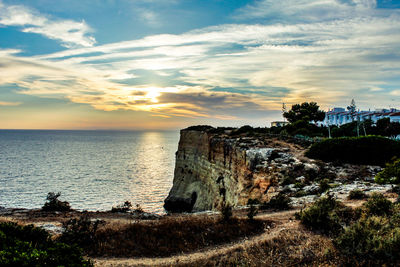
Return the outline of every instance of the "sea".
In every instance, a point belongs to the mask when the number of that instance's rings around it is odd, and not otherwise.
[[[41,208],[45,202],[48,192],[61,192],[60,200],[68,201],[73,209],[93,211],[105,211],[126,201],[130,201],[134,207],[138,204],[146,211],[160,214],[164,213],[163,202],[172,186],[175,159],[179,138],[179,131],[72,131],[56,130],[0,130],[0,206],[8,208]]]

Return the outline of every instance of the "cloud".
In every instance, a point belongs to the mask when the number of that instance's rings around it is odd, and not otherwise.
[[[0,101],[0,106],[17,106],[23,104],[20,102],[10,102]]]
[[[293,15],[293,20],[285,24],[273,22],[262,24],[229,24],[203,28],[180,34],[164,34],[148,36],[140,39],[89,47],[83,47],[29,58],[18,56],[18,50],[0,50],[0,84],[17,84],[20,93],[46,97],[66,98],[73,102],[87,104],[99,110],[131,110],[148,112],[155,116],[169,117],[173,116],[230,119],[247,119],[266,116],[272,110],[280,110],[282,101],[290,104],[306,101],[316,101],[326,108],[353,98],[366,107],[372,107],[378,102],[382,105],[391,104],[392,98],[398,96],[398,81],[400,49],[400,14],[398,10],[377,10],[373,1],[343,1],[319,0],[315,1],[293,1],[287,10],[276,1],[258,1],[242,10],[240,14],[251,15],[252,7],[259,5],[273,5],[274,12],[281,10],[283,18]],[[326,20],[321,19],[322,10],[328,15]]]
[[[260,18],[270,22],[292,23],[295,22],[308,22],[323,21],[349,18],[353,16],[367,15],[372,10],[376,8],[376,0],[351,0],[347,1],[333,0],[283,0],[279,1],[271,0],[258,0],[253,3],[245,6],[237,11],[235,17],[240,20]]]
[[[161,26],[161,22],[157,13],[151,10],[143,8],[141,8],[136,11],[140,19],[146,24],[152,27],[157,27]]]
[[[89,47],[94,45],[96,41],[94,37],[90,36],[92,29],[83,21],[64,20],[58,19],[55,20],[45,16],[34,10],[21,5],[6,5],[0,2],[0,25],[7,26],[13,26],[20,27],[22,32],[37,33],[54,40],[60,41],[62,45],[69,48],[72,47]]]

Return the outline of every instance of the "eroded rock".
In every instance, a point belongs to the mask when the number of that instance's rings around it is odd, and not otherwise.
[[[214,210],[219,210],[223,205],[228,204],[234,207],[247,205],[249,199],[257,200],[260,204],[266,202],[279,192],[285,193],[294,199],[298,199],[297,204],[307,203],[320,193],[321,189],[318,184],[325,179],[340,186],[331,189],[333,194],[342,196],[349,193],[350,189],[362,185],[350,186],[346,184],[362,181],[371,180],[380,169],[373,166],[359,166],[346,164],[338,166],[332,164],[309,159],[303,156],[304,148],[266,136],[230,136],[226,131],[217,133],[210,128],[189,129],[182,130],[176,157],[173,186],[168,196],[165,200],[165,210],[172,212],[184,212]],[[387,187],[374,187],[375,191],[387,190]]]
[[[173,186],[166,200],[164,206],[167,211],[191,211],[214,210],[218,209],[225,203],[235,207],[245,205],[250,198],[256,199],[262,202],[269,200],[272,192],[276,192],[277,181],[279,180],[279,175],[278,167],[271,165],[271,156],[276,159],[281,158],[291,158],[279,149],[265,146],[260,140],[253,138],[233,138],[226,135],[214,134],[208,131],[182,130],[176,158]],[[191,197],[196,194],[195,200]]]

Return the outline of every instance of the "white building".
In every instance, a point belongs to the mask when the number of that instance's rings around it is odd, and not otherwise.
[[[271,127],[281,127],[285,126],[289,124],[287,121],[272,121],[271,123]]]
[[[391,113],[393,114],[389,115],[391,123],[392,122],[400,122],[400,112],[394,112],[396,113]]]
[[[394,109],[378,109],[374,111],[358,111],[352,114],[348,111],[343,108],[334,108],[325,113],[325,119],[321,122],[319,124],[324,126],[333,125],[339,126],[350,122],[359,120],[360,122],[370,119],[375,123],[379,120],[383,118],[390,118],[390,122],[400,122],[400,110]]]

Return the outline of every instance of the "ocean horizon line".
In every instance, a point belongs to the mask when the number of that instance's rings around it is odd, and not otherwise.
[[[114,132],[152,132],[150,131],[159,132],[174,132],[180,130],[184,128],[178,128],[176,129],[0,129],[0,131],[80,131],[85,132],[95,131]]]

